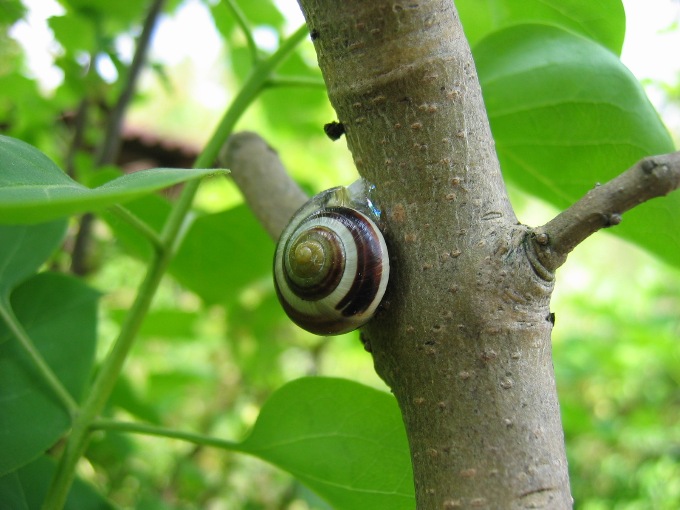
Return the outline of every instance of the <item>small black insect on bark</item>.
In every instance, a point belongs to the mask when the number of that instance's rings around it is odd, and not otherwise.
[[[312,29],[310,32],[310,37],[312,41],[316,40],[319,36],[320,34],[318,30],[316,29]]]
[[[324,125],[324,132],[331,140],[335,141],[339,139],[345,132],[345,128],[343,124],[339,122],[334,121]]]
[[[552,312],[547,316],[547,320],[554,326],[555,325],[556,317],[554,312]]]

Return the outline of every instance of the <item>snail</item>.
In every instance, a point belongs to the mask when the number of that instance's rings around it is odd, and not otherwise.
[[[274,279],[277,295],[286,313],[297,325],[310,332],[321,335],[338,335],[359,328],[373,316],[385,292],[389,275],[389,261],[383,236],[377,225],[380,213],[368,197],[372,187],[360,180],[348,187],[336,187],[320,193],[312,198],[298,210],[283,231],[277,244],[274,263]]]

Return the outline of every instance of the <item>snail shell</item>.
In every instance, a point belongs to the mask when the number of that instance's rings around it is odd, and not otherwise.
[[[389,276],[389,262],[384,238],[376,223],[379,212],[368,199],[364,182],[359,181],[348,188],[340,187],[331,189],[318,194],[298,210],[282,233],[277,246],[274,264],[275,287],[281,304],[290,318],[303,329],[319,335],[336,335],[351,331],[363,325],[372,317],[384,294]]]

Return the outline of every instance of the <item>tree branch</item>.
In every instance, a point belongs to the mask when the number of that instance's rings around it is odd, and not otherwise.
[[[119,151],[121,140],[121,127],[125,112],[133,96],[140,73],[144,66],[155,26],[165,0],[153,0],[146,17],[124,85],[120,95],[112,111],[107,123],[104,141],[97,156],[97,167],[113,163]]]
[[[165,0],[153,0],[145,20],[126,79],[119,97],[107,121],[104,138],[95,158],[95,166],[99,167],[114,163],[120,150],[121,142],[121,128],[125,112],[133,96],[138,79],[145,63],[153,32],[160,13]],[[95,217],[91,212],[82,216],[71,257],[71,271],[77,275],[85,275],[89,271],[88,262],[88,256],[92,226]]]
[[[588,192],[585,196],[544,225],[536,229],[532,236],[532,248],[540,264],[551,274],[566,261],[567,255],[579,244],[596,231],[619,224],[623,213],[648,200],[666,195],[680,187],[680,151],[674,153],[645,158],[623,173],[605,184],[597,186]]]
[[[384,214],[384,232],[390,260],[390,280],[385,297],[375,317],[362,330],[362,339],[372,354],[376,370],[391,388],[402,411],[412,457],[417,509],[489,508],[565,510],[572,506],[550,345],[550,298],[552,283],[539,278],[529,262],[524,244],[527,229],[518,224],[504,187],[474,63],[453,1],[449,0],[424,0],[416,2],[368,2],[364,0],[299,0],[307,21],[329,95],[359,173],[376,186],[374,199]]]
[[[244,132],[232,135],[220,154],[220,163],[231,170],[231,176],[243,194],[247,203],[272,238],[276,241],[288,221],[299,207],[307,201],[307,195],[289,176],[277,154],[259,135],[251,132]]]

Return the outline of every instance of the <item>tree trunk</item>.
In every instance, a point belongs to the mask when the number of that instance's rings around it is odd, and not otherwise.
[[[411,451],[418,509],[491,508],[572,508],[566,458],[551,356],[552,321],[549,306],[554,277],[536,259],[529,228],[518,224],[505,190],[472,57],[452,0],[402,1],[300,0],[332,103],[345,130],[348,145],[360,174],[376,186],[375,198],[383,213],[384,231],[390,253],[391,279],[382,309],[361,334],[373,356],[376,370],[393,390],[403,414]]]

